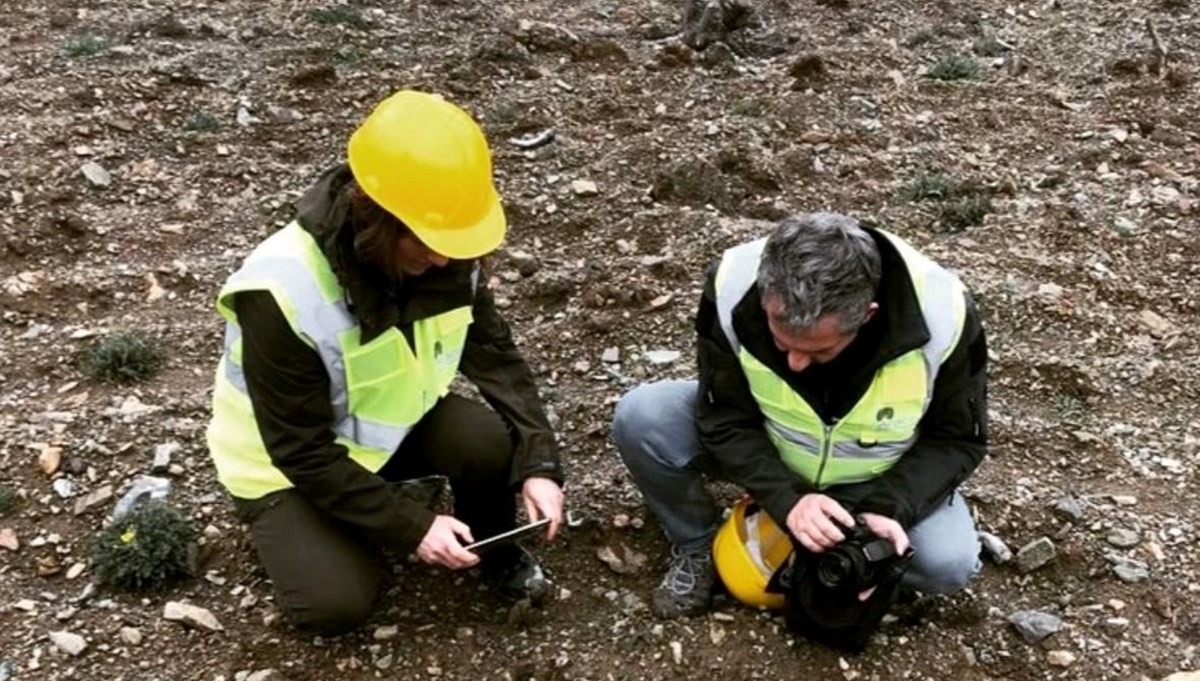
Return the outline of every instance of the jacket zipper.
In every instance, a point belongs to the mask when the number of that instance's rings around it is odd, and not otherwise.
[[[833,431],[836,426],[836,421],[831,424],[823,424],[824,437],[821,446],[821,459],[817,473],[814,482],[814,487],[819,490],[821,487],[821,479],[831,452],[832,446],[832,435]]]

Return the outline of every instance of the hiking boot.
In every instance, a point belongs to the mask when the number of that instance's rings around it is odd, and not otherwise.
[[[505,597],[514,600],[528,599],[537,606],[547,600],[553,591],[553,584],[533,555],[519,545],[511,544],[493,548],[484,556],[482,568],[484,580]]]
[[[710,609],[716,574],[711,552],[707,547],[703,550],[684,553],[673,547],[671,563],[658,588],[654,591],[652,601],[653,610],[659,617],[672,618],[704,614]]]

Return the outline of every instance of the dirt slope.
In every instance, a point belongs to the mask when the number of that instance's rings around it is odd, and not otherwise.
[[[1200,623],[1195,553],[1200,249],[1196,207],[1200,106],[1195,80],[1200,8],[1190,1],[757,2],[757,23],[700,55],[678,43],[680,6],[667,2],[367,2],[334,6],[313,0],[204,2],[32,0],[0,13],[0,383],[0,482],[24,495],[20,509],[0,521],[20,541],[18,550],[0,549],[0,679],[238,679],[271,668],[288,679],[372,678],[647,679],[702,678],[990,679],[1156,679],[1194,666]],[[588,521],[541,554],[567,591],[544,615],[510,611],[466,577],[405,565],[372,626],[355,635],[316,643],[277,623],[265,581],[207,463],[202,430],[222,330],[211,302],[220,284],[264,233],[287,222],[290,201],[342,153],[344,138],[374,102],[400,86],[440,91],[479,115],[495,145],[496,171],[513,228],[492,280],[555,413],[571,480],[570,502]],[[666,549],[606,438],[613,401],[637,381],[693,375],[690,321],[704,268],[724,248],[762,234],[771,220],[798,210],[849,211],[895,230],[960,273],[978,294],[991,340],[993,456],[969,485],[981,525],[1016,548],[1045,535],[1058,547],[1054,562],[1029,574],[991,563],[968,593],[901,612],[866,655],[848,660],[785,636],[779,620],[726,603],[711,618],[657,623],[645,607]],[[204,531],[204,576],[167,593],[141,597],[85,589],[87,540],[101,527],[111,500],[75,515],[77,500],[109,484],[118,496],[167,443],[178,443],[172,498]],[[171,355],[166,370],[149,383],[119,389],[84,379],[76,360],[95,339],[118,329],[137,329],[160,339]],[[953,201],[907,201],[905,189],[936,172],[968,184],[991,209],[979,225]],[[1005,620],[1018,609],[1054,613],[1066,627],[1039,646],[1026,644]],[[186,600],[213,612],[224,631],[187,630],[161,616],[167,600]],[[62,447],[74,497],[62,500],[36,462],[45,447]],[[625,546],[650,558],[640,573],[618,575],[595,557],[604,544]],[[950,55],[970,56],[981,69],[976,80],[945,82],[928,77]],[[86,650],[69,657],[48,636],[58,630],[85,636]],[[528,152],[508,141],[551,127],[555,142]],[[106,187],[84,176],[88,161],[110,174]],[[682,353],[666,365],[646,361],[649,349]]]

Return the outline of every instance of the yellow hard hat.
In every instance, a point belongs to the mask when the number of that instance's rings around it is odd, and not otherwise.
[[[736,503],[728,517],[715,535],[713,547],[714,564],[722,581],[733,596],[745,604],[765,609],[781,609],[784,605],[784,594],[767,593],[766,587],[776,569],[786,562],[793,550],[789,536],[779,528],[766,512],[759,509],[752,499],[746,497]]]
[[[490,150],[481,129],[465,111],[436,95],[408,90],[396,92],[378,105],[348,140],[348,163],[357,183],[370,198],[401,221],[428,247],[440,255],[456,259],[469,259],[483,256],[501,245],[506,229],[506,218],[493,182]]]

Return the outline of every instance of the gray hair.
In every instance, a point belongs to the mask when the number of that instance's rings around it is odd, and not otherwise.
[[[778,296],[782,304],[782,311],[775,319],[792,331],[808,329],[827,314],[839,315],[841,332],[850,333],[867,321],[868,307],[873,300],[881,277],[881,258],[875,241],[854,218],[834,213],[807,213],[784,219],[768,239],[762,255],[757,279],[761,297]]]

